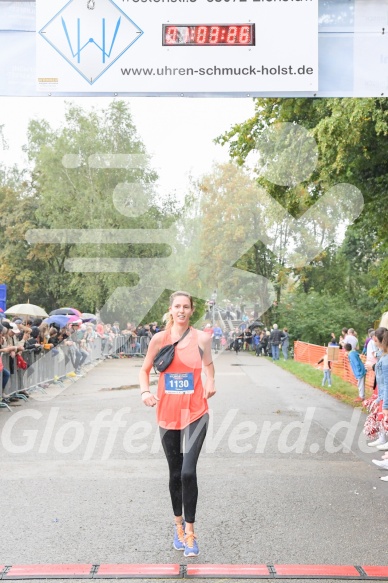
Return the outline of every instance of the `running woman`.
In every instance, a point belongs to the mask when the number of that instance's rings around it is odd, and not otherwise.
[[[190,327],[190,319],[194,311],[193,299],[187,292],[177,291],[170,296],[169,317],[165,331],[155,334],[151,340],[140,374],[140,387],[143,403],[150,407],[156,406],[156,414],[163,447],[169,467],[169,487],[175,521],[173,545],[176,550],[183,550],[185,557],[199,556],[199,550],[194,530],[198,491],[196,469],[198,459],[206,434],[208,422],[208,399],[215,394],[214,366],[212,361],[211,348],[212,339],[210,335]],[[150,390],[150,373],[153,366],[153,360],[161,348],[178,341],[189,328],[188,334],[176,345],[174,359],[165,371],[160,373],[156,396]],[[201,372],[205,372],[206,380],[202,385]]]

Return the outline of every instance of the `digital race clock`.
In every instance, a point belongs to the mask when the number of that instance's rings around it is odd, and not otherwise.
[[[204,24],[198,25],[176,24],[163,24],[163,31],[162,46],[251,46],[255,45],[255,24]]]

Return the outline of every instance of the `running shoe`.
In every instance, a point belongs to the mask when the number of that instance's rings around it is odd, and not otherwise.
[[[386,444],[386,440],[385,435],[379,435],[379,437],[375,440],[366,444],[370,447],[375,447]]]
[[[386,443],[381,443],[380,445],[376,445],[376,448],[381,451],[385,451],[388,450],[388,442],[384,442]]]
[[[184,535],[185,522],[183,520],[181,524],[175,524],[174,529],[174,533],[173,546],[175,550],[184,550],[185,548]]]
[[[199,555],[199,550],[194,533],[187,533],[185,536],[184,541],[185,539],[184,556],[187,557],[195,557]]]
[[[381,469],[386,470],[388,469],[388,460],[372,460],[372,464],[373,463]]]

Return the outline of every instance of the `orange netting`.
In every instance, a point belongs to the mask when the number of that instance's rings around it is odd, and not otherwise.
[[[314,366],[316,366],[318,361],[326,354],[326,347],[311,344],[299,341],[294,342],[294,360]],[[357,386],[357,381],[353,373],[345,350],[339,350],[338,362],[331,362],[331,369],[333,374],[354,385]],[[372,392],[374,380],[374,371],[369,371],[366,376],[365,388]],[[366,360],[364,355],[360,355],[363,362]]]

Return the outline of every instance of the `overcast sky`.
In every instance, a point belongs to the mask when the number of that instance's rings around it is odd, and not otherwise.
[[[209,171],[214,161],[226,161],[228,157],[228,148],[215,145],[212,140],[235,124],[246,120],[254,114],[254,104],[252,99],[238,98],[128,98],[134,122],[139,134],[146,146],[148,153],[152,155],[154,168],[158,171],[160,178],[160,188],[162,193],[175,190],[180,198],[184,196],[190,175],[196,178]],[[54,126],[60,125],[64,118],[65,100],[59,97],[23,98],[12,98],[0,97],[0,125],[4,125],[5,135],[9,143],[9,150],[0,152],[2,161],[8,164],[14,163],[23,164],[24,156],[20,148],[26,141],[26,130],[29,118],[45,118]],[[111,98],[72,98],[86,108],[107,106]]]

